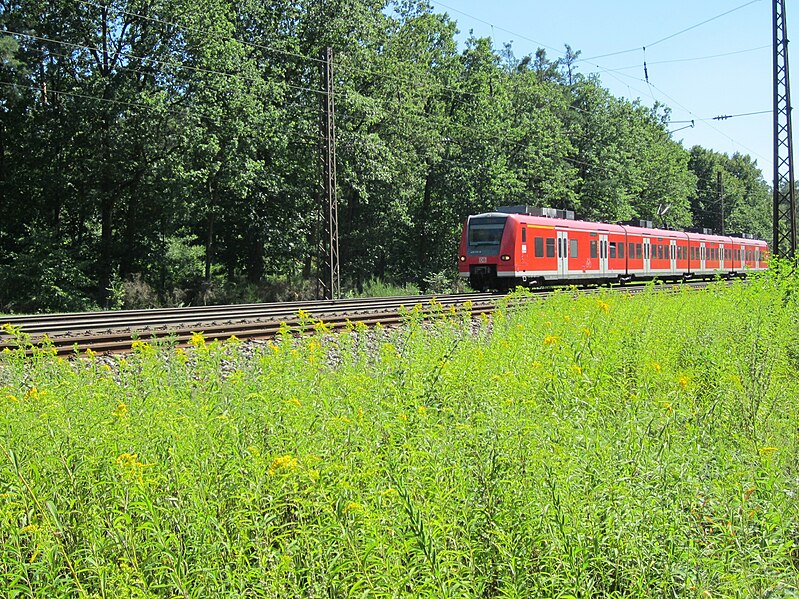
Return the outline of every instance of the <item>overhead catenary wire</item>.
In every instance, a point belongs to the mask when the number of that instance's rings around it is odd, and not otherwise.
[[[227,77],[244,79],[253,82],[264,82],[262,78],[247,77],[236,73],[228,73],[211,69],[206,69],[199,67],[144,57],[137,56],[130,54],[121,54],[124,56],[137,60],[159,64],[172,68],[181,68]],[[11,34],[27,36],[33,39],[55,43],[91,51],[100,51],[100,48],[66,42],[49,38],[16,32],[5,32]],[[376,76],[393,78],[402,81],[402,78],[382,73],[348,65],[345,65],[338,70],[349,70]],[[455,94],[478,97],[482,97],[482,94],[478,94],[461,89],[452,88],[442,85],[438,85],[432,89],[443,91],[448,91]],[[182,28],[182,26],[172,22],[136,14],[122,10],[123,13],[175,27]],[[318,94],[325,93],[320,90],[294,85],[281,80],[280,83],[290,88],[300,91],[304,91]],[[79,0],[81,3],[98,8],[114,8],[109,5],[102,5],[84,0]],[[293,53],[287,53],[287,54],[305,59],[319,61],[319,59]],[[261,45],[242,41],[243,43],[271,50],[276,50],[276,49]],[[586,112],[578,106],[571,105],[570,109]],[[657,90],[662,94],[676,102],[675,100],[660,90]],[[230,36],[222,36],[222,39],[236,39]],[[211,33],[206,31],[205,33],[209,35],[220,35],[217,33]],[[737,144],[738,142],[727,136],[732,142]],[[650,89],[650,95],[654,101],[655,99]],[[750,2],[737,8],[740,8],[754,2]],[[694,28],[710,20],[691,27]],[[726,14],[733,11],[728,11]]]
[[[227,41],[235,41],[251,47],[276,53],[301,60],[314,62],[322,64],[325,61],[320,58],[289,51],[258,43],[238,39],[231,36],[223,35],[219,33],[179,24],[175,22],[136,13],[120,8],[110,4],[100,4],[86,0],[75,0],[79,3],[101,9],[113,9],[120,13],[132,17],[197,33],[215,36]]]
[[[641,52],[644,47],[651,47],[707,24],[763,0],[750,0],[731,9],[678,31],[645,44],[625,50],[584,58],[577,58],[575,62],[590,62],[597,59],[634,52]],[[524,39],[540,46],[552,50],[561,56],[565,56],[564,52],[533,39],[474,16],[461,10],[452,8],[437,0],[430,0],[434,4],[452,10],[478,22],[490,25],[520,39]],[[657,102],[652,89],[669,98],[694,117],[697,122],[702,120],[692,111],[686,108],[681,104],[647,81],[649,73],[646,73],[645,78],[631,77],[633,79],[646,83],[650,91],[646,92],[636,89],[640,96],[649,96]],[[769,159],[752,150],[733,138],[710,125],[706,121],[702,121],[715,131],[736,145],[770,163]],[[606,68],[596,63],[591,64],[601,72],[615,78],[613,69]],[[641,63],[632,68],[641,69]],[[630,88],[629,84],[619,81],[624,85]],[[725,53],[731,55],[737,52]],[[622,73],[618,73],[623,76],[627,76]]]
[[[626,54],[641,51],[642,48],[651,47],[678,36],[744,8],[750,5],[764,0],[750,0],[750,1],[717,15],[659,39],[652,42],[646,43],[636,47],[627,49],[584,58],[579,60],[590,61],[598,59]]]
[[[126,58],[191,71],[204,74],[215,75],[239,79],[252,83],[261,83],[266,81],[262,78],[250,77],[236,73],[227,73],[222,71],[167,61],[120,52],[118,55]],[[89,46],[41,36],[9,30],[0,31],[1,34],[14,35],[71,48],[90,51],[102,51],[103,49],[98,46]],[[321,90],[294,85],[283,81],[284,85],[295,90],[311,92],[318,94],[324,94]],[[133,70],[126,67],[118,67],[122,69]],[[147,74],[143,71],[137,70],[138,73]],[[61,55],[65,58],[70,57]]]

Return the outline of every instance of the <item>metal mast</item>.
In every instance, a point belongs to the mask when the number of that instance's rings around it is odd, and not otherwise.
[[[321,210],[325,227],[320,236],[319,269],[317,280],[317,295],[323,295],[324,299],[340,299],[340,281],[337,202],[336,193],[335,115],[335,109],[333,87],[333,49],[329,47],[321,51],[322,108],[321,115],[321,146],[322,154],[323,194]]]
[[[791,257],[795,255],[797,238],[796,231],[796,211],[793,166],[790,90],[788,60],[788,43],[785,10],[785,0],[773,0],[774,92],[774,166],[773,239],[772,254]]]

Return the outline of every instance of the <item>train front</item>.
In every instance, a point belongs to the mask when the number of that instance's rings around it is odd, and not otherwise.
[[[468,278],[470,286],[476,290],[483,291],[489,289],[503,289],[509,286],[513,277],[512,242],[509,238],[513,227],[507,227],[509,233],[505,236],[509,215],[502,213],[485,213],[468,217],[463,229],[459,252],[459,273],[462,278]]]

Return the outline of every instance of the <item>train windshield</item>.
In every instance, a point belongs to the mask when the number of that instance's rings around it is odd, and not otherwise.
[[[499,250],[499,246],[502,238],[506,221],[506,217],[487,217],[483,218],[473,218],[469,220],[468,239],[468,244],[470,249],[494,249]]]

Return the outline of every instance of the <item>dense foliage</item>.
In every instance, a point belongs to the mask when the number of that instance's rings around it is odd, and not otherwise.
[[[0,586],[8,597],[689,597],[796,597],[799,592],[799,516],[796,509],[799,412],[797,282],[772,272],[749,283],[674,294],[648,292],[634,296],[619,292],[575,298],[568,292],[472,323],[468,314],[442,312],[433,324],[423,324],[413,310],[404,329],[348,332],[331,338],[322,323],[303,318],[310,337],[285,336],[255,352],[236,340],[210,344],[197,334],[188,350],[137,344],[132,354],[116,361],[90,354],[69,361],[53,357],[45,349],[30,359],[15,351],[0,355]]]
[[[724,171],[728,225],[767,236],[768,189],[749,157],[719,155],[696,147],[690,154],[667,134],[668,108],[614,98],[597,79],[579,74],[576,52],[567,47],[566,59],[552,60],[542,51],[517,59],[509,47],[498,52],[488,39],[470,38],[459,51],[455,23],[422,0],[279,0],[267,3],[251,0],[0,0],[0,269],[0,310],[68,310],[88,307],[233,300],[249,294],[278,297],[278,291],[311,279],[319,200],[320,48],[334,47],[342,272],[347,286],[354,289],[373,277],[423,285],[427,275],[451,269],[463,216],[510,203],[571,208],[587,218],[621,220],[637,217],[657,220],[659,208],[669,206],[669,226],[718,225],[720,211],[713,191],[718,170]]]

